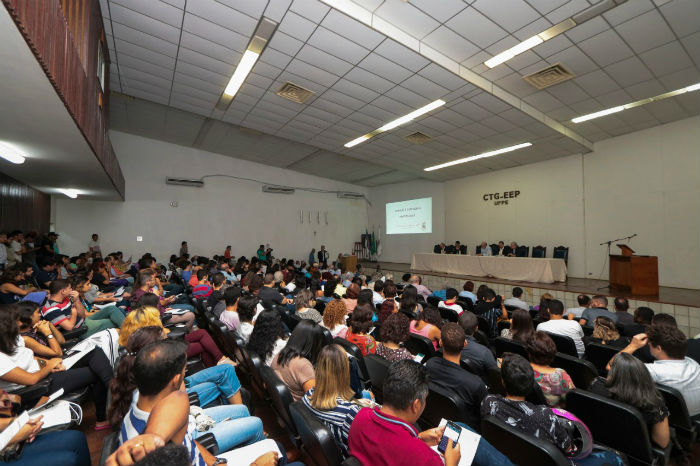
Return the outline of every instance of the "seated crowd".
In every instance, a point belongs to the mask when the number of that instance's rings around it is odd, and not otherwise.
[[[0,284],[0,397],[46,381],[45,396],[62,388],[66,395],[90,389],[95,406],[95,430],[114,429],[118,446],[106,463],[125,466],[165,452],[166,444],[182,446],[174,452],[193,465],[241,464],[261,466],[291,464],[282,445],[267,438],[260,419],[252,415],[251,395],[237,378],[241,370],[249,381],[265,366],[287,388],[290,398],[315,416],[328,429],[343,459],[352,456],[364,465],[457,465],[464,450],[451,440],[438,452],[445,426],[425,425],[433,390],[448,394],[461,405],[459,412],[443,413],[465,430],[480,433],[483,420],[493,416],[528,435],[551,443],[577,465],[625,464],[623,457],[602,447],[583,452],[575,437],[577,419],[560,415],[571,390],[587,390],[640,410],[654,445],[665,449],[673,441],[668,408],[656,385],[660,383],[680,390],[691,417],[700,417],[700,364],[687,355],[689,342],[670,316],[641,307],[630,313],[628,300],[616,298],[611,312],[605,296],[578,296],[579,308],[565,309],[563,303],[549,295],[531,309],[519,287],[508,300],[487,286],[466,282],[461,292],[451,287],[433,292],[422,284],[419,276],[407,274],[396,284],[391,274],[364,274],[361,267],[344,275],[335,262],[327,265],[271,257],[272,249],[261,247],[252,259],[231,257],[231,250],[213,258],[188,256],[187,243],[164,266],[148,253],[135,262],[124,261],[121,252],[102,257],[95,234],[89,253],[63,261],[46,247],[33,263],[18,262],[4,271]],[[85,435],[72,429],[41,433],[41,418],[34,418],[4,445],[0,459],[8,464],[91,464]],[[589,347],[605,346],[616,349],[604,372],[588,386],[576,386],[571,374],[558,365],[560,338],[571,339],[574,358],[587,359]],[[518,464],[510,451],[494,447],[487,435],[478,440],[472,465]],[[382,386],[372,387],[363,375],[365,358],[387,368]],[[500,340],[516,346],[521,354],[496,352]],[[212,437],[218,457],[205,447]],[[20,413],[0,421],[3,429]],[[52,461],[45,460],[49,441]],[[80,358],[67,357],[76,348]]]

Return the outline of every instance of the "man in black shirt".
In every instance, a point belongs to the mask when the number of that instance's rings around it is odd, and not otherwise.
[[[628,312],[629,308],[629,304],[628,300],[622,297],[616,297],[614,301],[614,305],[615,313],[617,317],[617,324],[623,325],[634,324],[634,316]]]
[[[42,289],[48,289],[51,282],[57,278],[56,266],[56,262],[53,256],[41,255],[37,257],[37,267],[35,271],[36,280]]]
[[[472,312],[466,311],[460,315],[458,322],[465,334],[466,338],[466,345],[461,352],[461,359],[469,361],[474,372],[478,375],[485,375],[490,367],[497,367],[497,363],[493,354],[490,349],[478,342],[473,336],[478,327],[478,322],[476,316]]]
[[[467,371],[460,366],[461,351],[465,343],[465,332],[457,323],[448,323],[443,326],[441,332],[441,345],[443,349],[443,358],[432,357],[426,364],[432,383],[439,386],[445,390],[452,392],[464,402],[467,408],[465,423],[478,431],[480,427],[480,416],[479,412],[481,404],[487,393],[485,385],[479,377]]]
[[[489,323],[489,328],[482,328],[481,330],[486,333],[489,338],[494,338],[498,336],[497,323],[499,317],[506,314],[505,307],[503,303],[503,297],[496,294],[494,290],[489,288],[483,295],[483,299],[476,302],[474,308],[474,314],[483,317]]]
[[[281,305],[286,304],[287,301],[280,292],[275,289],[274,275],[271,273],[266,273],[263,282],[263,286],[259,291],[258,295],[264,306],[268,307],[274,304]]]

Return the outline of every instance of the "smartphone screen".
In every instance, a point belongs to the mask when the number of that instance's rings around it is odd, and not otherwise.
[[[438,446],[440,453],[444,454],[450,439],[453,441],[453,445],[457,443],[461,433],[461,427],[453,422],[448,421],[445,427],[444,434]]]

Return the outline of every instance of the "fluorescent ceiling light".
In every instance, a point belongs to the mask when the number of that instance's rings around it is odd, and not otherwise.
[[[446,101],[439,99],[399,118],[398,118],[371,132],[357,138],[343,145],[348,148],[352,147],[380,133],[390,130],[407,123],[435,109],[445,105]]]
[[[493,68],[538,45],[545,41],[557,36],[568,30],[589,20],[599,16],[611,9],[627,1],[628,0],[603,0],[572,16],[526,40],[484,62],[488,68]]]
[[[259,54],[250,50],[246,50],[241,59],[229,82],[224,91],[225,95],[233,96],[237,93],[248,75],[259,58]]]
[[[70,198],[74,199],[78,197],[79,193],[77,190],[73,189],[58,189],[58,191]]]
[[[574,118],[570,121],[574,123],[579,123],[622,111],[628,109],[638,107],[653,102],[662,100],[689,92],[700,90],[700,83],[695,84],[649,98],[644,99],[618,106]]]
[[[12,163],[17,164],[22,164],[25,160],[25,156],[18,151],[15,147],[11,145],[6,143],[0,142],[0,157]]]
[[[352,147],[370,138],[371,137],[367,135],[363,135],[345,144],[344,146],[348,148]]]
[[[432,171],[447,167],[469,162],[480,159],[494,156],[513,151],[523,148],[527,147],[532,146],[531,142],[524,143],[496,150],[487,152],[473,156],[468,157],[448,162],[430,167],[424,169],[424,171]]]

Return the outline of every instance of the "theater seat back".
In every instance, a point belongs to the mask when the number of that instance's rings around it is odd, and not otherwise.
[[[507,456],[512,462],[522,466],[571,466],[570,462],[562,452],[553,444],[549,442],[524,433],[516,428],[493,416],[487,416],[482,419],[481,432],[483,437],[498,450]]]
[[[290,404],[290,410],[291,416],[299,434],[304,452],[311,457],[316,466],[334,466],[340,464],[342,460],[342,454],[336,443],[334,438],[328,428],[300,401]]]
[[[586,347],[586,351],[585,355],[587,360],[591,362],[596,368],[599,375],[604,376],[607,374],[606,366],[615,355],[619,352],[619,348],[612,347],[608,345],[604,345],[597,343],[589,343]]]
[[[555,344],[558,352],[569,355],[574,357],[578,357],[578,354],[574,340],[571,337],[554,333],[549,332],[545,332],[551,337]]]
[[[372,390],[378,403],[383,403],[383,386],[391,363],[387,360],[375,354],[369,354],[364,360],[369,376],[371,382]]]
[[[577,388],[587,389],[598,375],[597,371],[594,365],[589,361],[558,352],[551,366],[564,369],[569,375]]]
[[[431,340],[421,335],[410,333],[408,340],[404,344],[406,348],[409,352],[414,355],[423,354],[424,356],[421,362],[425,362],[430,358],[434,356],[435,352],[434,346]]]
[[[509,352],[521,355],[527,359],[529,358],[527,351],[524,345],[517,341],[510,339],[502,337],[497,337],[494,342],[495,347],[497,356],[502,357],[505,352]]]
[[[299,436],[294,423],[292,420],[289,408],[293,401],[291,394],[289,390],[282,380],[277,375],[274,370],[267,366],[262,366],[260,372],[261,377],[265,384],[265,386],[274,410],[277,415],[280,425],[288,431],[292,440],[296,446],[299,440]]]

